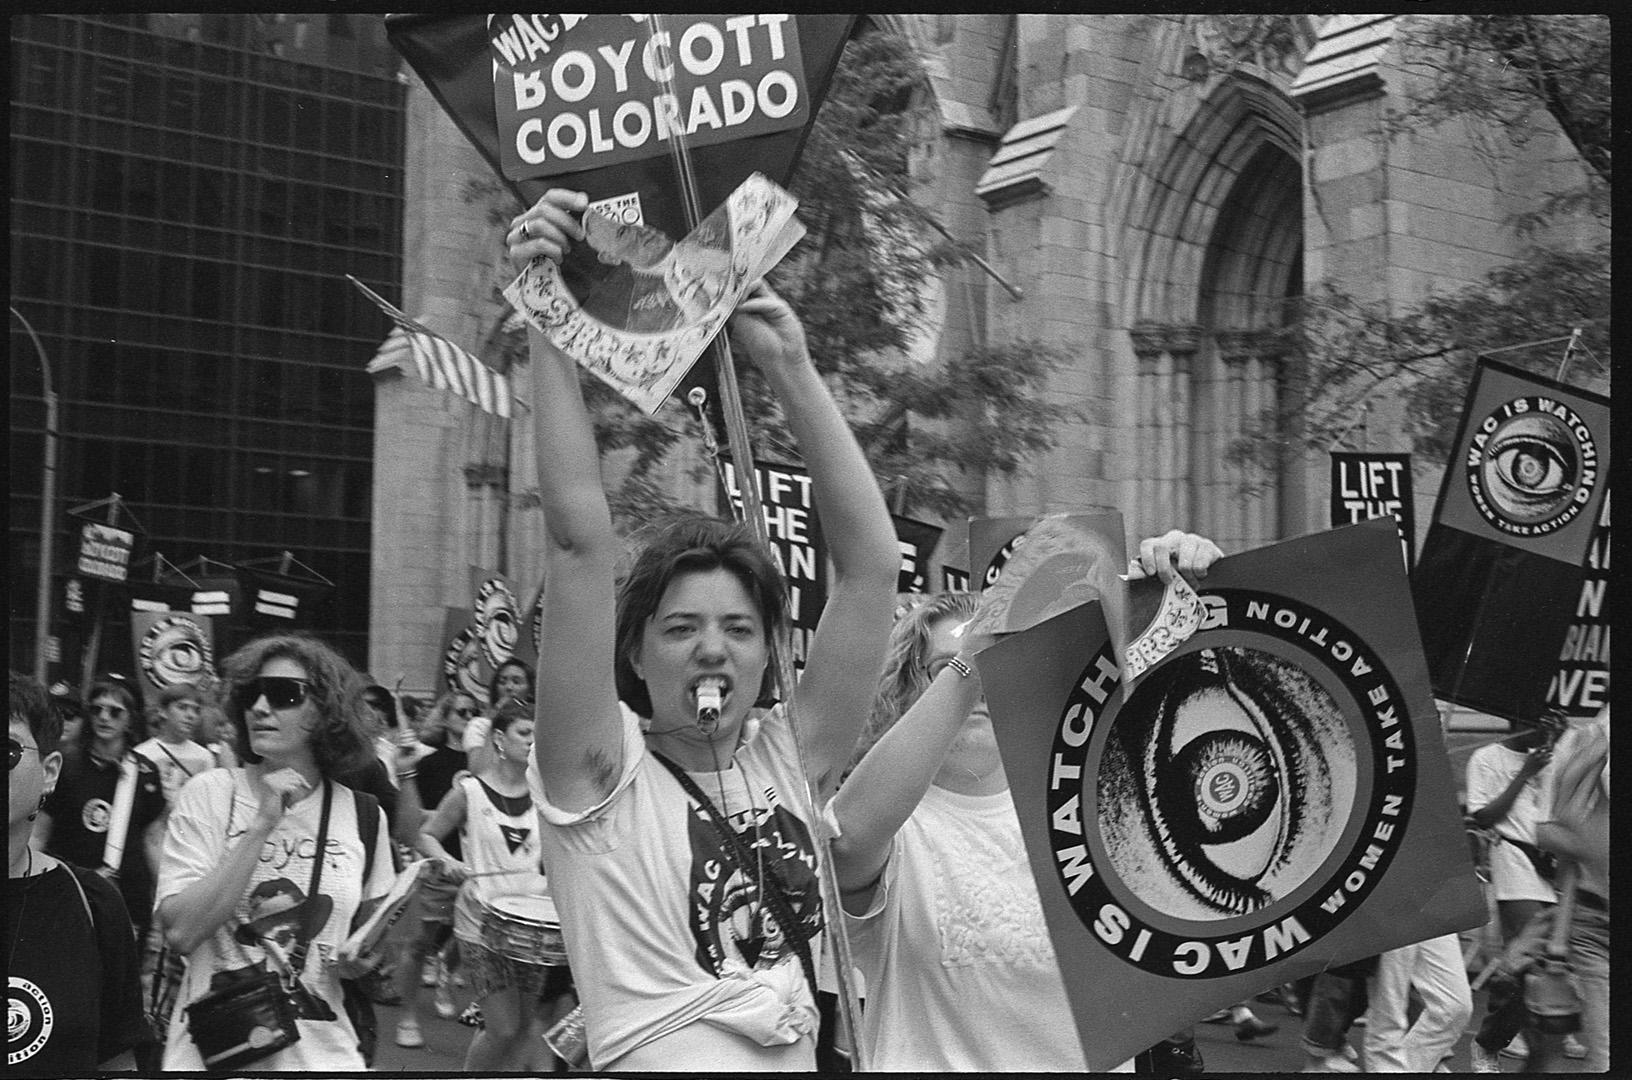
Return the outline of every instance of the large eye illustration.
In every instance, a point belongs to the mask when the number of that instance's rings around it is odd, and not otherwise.
[[[1339,706],[1328,691],[1301,669],[1267,652],[1241,647],[1205,649],[1170,660],[1137,686],[1117,717],[1102,757],[1098,779],[1100,828],[1108,859],[1125,885],[1152,908],[1180,918],[1219,919],[1259,911],[1292,891],[1322,864],[1339,838],[1355,794],[1354,743]]]
[[[1564,425],[1553,416],[1532,414],[1518,416],[1497,428],[1489,440],[1481,470],[1488,496],[1500,513],[1516,523],[1530,524],[1551,518],[1570,503],[1579,474],[1579,463],[1573,441]]]
[[[152,678],[161,686],[198,681],[208,666],[209,660],[204,643],[199,637],[196,627],[189,622],[157,623],[149,633],[148,642]]]

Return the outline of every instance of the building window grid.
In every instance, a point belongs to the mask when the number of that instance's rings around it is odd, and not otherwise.
[[[357,517],[348,519],[336,512],[343,507],[335,505],[326,506],[322,514],[308,514],[282,509],[271,511],[271,516],[291,527],[284,527],[278,548],[303,547],[319,550],[331,557],[337,567],[344,562],[352,571],[351,577],[366,581],[368,518],[366,503],[354,501],[352,505],[357,512]],[[224,546],[239,557],[254,550],[247,531],[231,525],[230,520],[187,505],[150,500],[152,512],[161,516],[176,514],[175,540],[183,545],[200,545],[219,552]],[[224,447],[212,442],[175,443],[154,441],[144,433],[152,447],[142,454],[132,456],[131,461],[145,461],[146,457],[185,452],[208,455],[230,474],[236,464],[266,451],[243,446],[241,438],[233,437],[234,446]],[[353,469],[356,473],[346,481],[365,494],[369,475],[372,469],[372,424],[359,425],[355,433],[364,437],[355,439],[353,431],[337,432],[330,423],[323,425],[337,435],[345,435],[344,441],[357,452],[354,458],[339,458],[332,447],[325,450],[324,459],[340,467]],[[376,162],[363,155],[308,154],[298,155],[299,159],[322,162],[324,178],[333,181],[343,176],[362,178],[372,169],[382,173],[379,178],[386,186],[393,182],[392,170],[379,170]],[[323,630],[339,642],[350,642],[358,652],[367,637],[362,633],[330,627]],[[185,416],[195,421],[233,423],[242,419],[231,413],[217,413],[208,419],[194,411],[180,413],[170,410],[171,419]],[[321,378],[320,371],[351,373],[354,369],[345,364],[325,364],[320,361],[307,365],[315,377]],[[171,151],[170,159],[181,158],[189,165],[190,149],[176,138],[163,145]],[[321,335],[281,332],[272,327],[272,335],[286,347],[303,339]],[[352,589],[346,589],[345,608],[366,613],[366,592],[351,597]],[[402,199],[400,194],[392,193],[383,206],[377,201],[373,206],[393,218]],[[346,201],[379,196],[379,192],[358,184],[344,197]],[[348,110],[354,130],[370,120],[366,110]],[[128,128],[125,134],[132,146],[141,146],[145,152],[153,145],[152,140],[142,140]],[[298,245],[316,251],[346,251],[346,245],[320,244]],[[374,345],[373,337],[355,338],[345,335],[328,335],[348,344],[359,341],[366,346]],[[113,132],[112,125],[104,125],[110,136],[104,140],[125,153],[125,145]],[[400,116],[400,107],[394,112],[388,107],[379,119],[387,122],[378,126],[388,127]],[[103,42],[134,39],[134,35],[117,33],[109,35],[96,35]],[[105,81],[104,99],[115,100],[112,89],[120,80],[108,77]],[[291,264],[297,257],[296,244],[285,244],[282,249]],[[181,472],[188,487],[196,487],[192,474],[196,468],[196,464]],[[72,111],[59,113],[60,118],[71,123],[86,119]],[[326,148],[329,138],[329,116],[322,116],[323,142]],[[311,424],[291,424],[289,429],[310,436]],[[229,476],[213,475],[208,482],[217,486],[224,482],[231,483]],[[179,235],[188,236],[204,231],[195,227],[182,227]],[[184,203],[196,211],[196,192],[190,192]],[[140,410],[150,415],[165,415],[167,411],[160,407]],[[162,318],[155,319],[151,312],[130,312],[151,321],[162,322]],[[377,248],[363,252],[370,260],[378,260],[380,253]],[[66,325],[72,315],[63,306],[59,321]],[[231,64],[207,65],[230,73]],[[241,148],[252,147],[253,142],[241,141],[230,145]],[[192,137],[199,133],[174,131],[170,135]],[[275,271],[299,268],[273,265],[265,268]],[[60,244],[62,237],[42,237],[38,238]],[[391,87],[392,95],[400,102],[400,88]],[[331,546],[320,541],[324,538],[341,541]],[[291,363],[280,357],[270,358],[279,364]],[[85,206],[83,197],[74,201],[76,206]],[[308,77],[300,81],[311,87],[313,81]],[[334,523],[352,527],[334,530]],[[156,470],[160,461],[147,463]],[[164,449],[172,446],[184,448],[175,451]],[[90,118],[84,122],[94,125],[97,120]],[[367,77],[359,76],[356,81],[361,84]],[[20,204],[14,203],[14,216]],[[148,158],[164,156],[145,154]],[[192,97],[182,92],[181,98]],[[343,130],[335,134],[345,137]],[[29,206],[25,199],[20,206]],[[88,215],[81,220],[91,220]],[[267,80],[274,84],[279,80]]]

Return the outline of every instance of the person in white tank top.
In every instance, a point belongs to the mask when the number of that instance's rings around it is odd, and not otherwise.
[[[465,1070],[479,1074],[492,1071],[547,1072],[553,1064],[541,1037],[549,1020],[570,1006],[570,974],[564,965],[549,966],[523,957],[538,952],[514,947],[483,932],[509,918],[540,919],[553,910],[548,901],[548,883],[542,871],[539,816],[525,774],[532,747],[534,725],[530,704],[510,700],[494,715],[488,765],[475,775],[461,776],[423,827],[417,842],[421,854],[438,861],[446,878],[462,883],[454,908],[454,934],[484,1022],[467,1051]],[[453,858],[442,842],[459,829],[462,859]],[[520,923],[513,940],[522,944],[533,931],[528,924]]]

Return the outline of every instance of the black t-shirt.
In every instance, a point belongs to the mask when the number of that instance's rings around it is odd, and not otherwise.
[[[423,807],[429,813],[435,811],[451,789],[454,778],[459,772],[468,768],[465,751],[449,746],[443,746],[422,758],[417,764],[417,785]],[[449,855],[456,859],[462,859],[459,830],[455,830],[443,843]]]
[[[65,757],[57,785],[43,807],[52,820],[47,851],[66,862],[92,869],[102,866],[110,818],[120,776],[119,764],[101,761],[88,753]],[[139,754],[129,753],[138,765],[137,781],[119,874],[119,889],[132,922],[144,930],[151,920],[156,868],[149,867],[144,847],[146,830],[166,811],[161,776],[156,766]]]
[[[84,1076],[130,1048],[154,1041],[143,1013],[137,948],[125,907],[116,889],[94,872],[62,865],[34,877],[7,880],[5,915],[8,942],[14,943],[8,967],[8,1076]],[[70,873],[78,877],[80,888],[76,888]]]

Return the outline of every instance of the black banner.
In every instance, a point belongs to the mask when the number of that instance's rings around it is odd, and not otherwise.
[[[1609,399],[1483,359],[1474,374],[1451,459],[1445,471],[1433,521],[1412,578],[1413,597],[1436,696],[1481,711],[1522,722],[1536,719],[1545,707],[1549,684],[1562,683],[1558,663],[1581,592],[1594,531],[1607,493],[1610,428]]]
[[[770,545],[788,582],[793,666],[801,670],[827,597],[828,581],[826,549],[815,507],[810,476],[802,467],[755,462],[756,480]],[[731,507],[740,510],[742,503],[737,473],[732,462],[724,463]]]
[[[1338,527],[1389,515],[1395,516],[1399,524],[1405,564],[1408,569],[1414,564],[1414,507],[1412,489],[1411,455],[1402,453],[1343,452],[1332,451],[1331,456],[1331,526]]]
[[[1546,704],[1574,717],[1592,717],[1610,701],[1610,606],[1607,594],[1611,551],[1610,500],[1606,494],[1584,568],[1584,576],[1572,623],[1567,628],[1557,671],[1547,689]]]
[[[941,528],[899,515],[892,515],[902,558],[897,589],[901,593],[926,593],[930,591],[930,559],[943,532]]]

